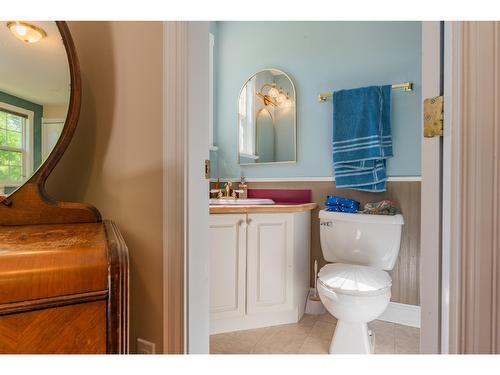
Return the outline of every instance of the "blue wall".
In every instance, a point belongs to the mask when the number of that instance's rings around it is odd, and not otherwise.
[[[332,102],[318,103],[317,96],[321,92],[365,86],[413,81],[415,90],[409,93],[401,90],[393,90],[392,103],[392,128],[395,157],[388,161],[388,175],[393,176],[420,176],[421,104],[421,22],[217,22],[211,25],[211,31],[215,34],[214,71],[214,142],[220,149],[211,153],[213,177],[332,177],[331,139],[332,133]],[[291,76],[297,91],[297,164],[241,166],[237,165],[237,98],[241,87],[248,78],[258,70],[271,67],[282,70]]]

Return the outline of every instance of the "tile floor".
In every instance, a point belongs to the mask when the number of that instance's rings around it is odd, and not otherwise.
[[[210,354],[327,354],[336,323],[335,318],[328,314],[318,316],[312,315],[305,315],[299,323],[212,335],[210,339]],[[375,354],[419,354],[419,329],[382,321],[374,321],[368,324],[375,334]]]

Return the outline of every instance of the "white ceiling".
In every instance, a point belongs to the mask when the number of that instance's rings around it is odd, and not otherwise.
[[[55,22],[29,22],[46,30],[47,36],[39,42],[31,44],[25,43],[17,39],[6,26],[7,22],[3,21],[0,24],[0,91],[28,100],[41,105],[66,105],[69,101],[70,82],[69,69],[66,52],[59,32]]]

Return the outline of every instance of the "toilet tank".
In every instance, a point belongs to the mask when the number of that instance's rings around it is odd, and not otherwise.
[[[321,210],[319,214],[320,224],[320,238],[322,251],[324,258],[327,262],[337,262],[370,266],[378,269],[389,270],[393,269],[400,249],[401,235],[404,222],[402,215],[375,215],[332,212]]]

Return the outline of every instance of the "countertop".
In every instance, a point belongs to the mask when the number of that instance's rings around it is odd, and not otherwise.
[[[221,214],[244,213],[279,213],[302,212],[315,209],[317,207],[317,203],[291,204],[281,204],[277,204],[269,205],[210,205],[210,214]]]

